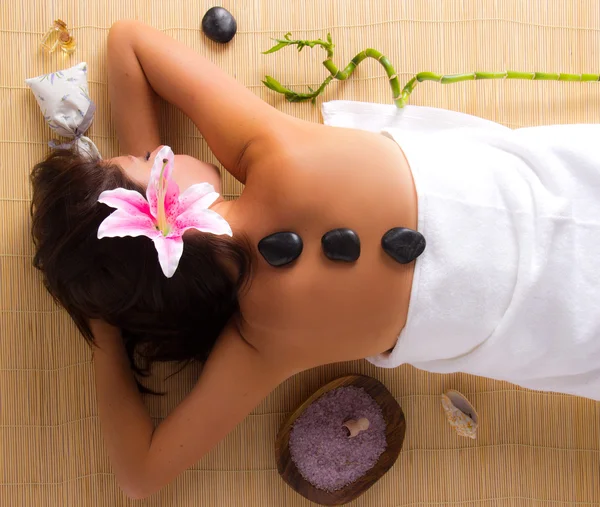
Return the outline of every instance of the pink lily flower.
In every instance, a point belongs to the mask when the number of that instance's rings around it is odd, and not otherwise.
[[[187,230],[192,229],[214,234],[232,236],[232,231],[226,220],[214,211],[207,209],[220,197],[211,184],[203,183],[192,185],[181,195],[177,184],[171,179],[174,163],[174,155],[170,147],[164,146],[155,157],[145,198],[139,192],[121,188],[103,191],[97,201],[117,209],[103,221],[98,230],[98,238],[132,236],[130,237],[145,236],[152,240],[157,250],[159,263],[166,277],[172,277],[178,265],[183,252],[183,235]]]

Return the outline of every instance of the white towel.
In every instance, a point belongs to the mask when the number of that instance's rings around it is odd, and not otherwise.
[[[470,115],[447,110],[418,106],[406,106],[400,109],[393,105],[380,104],[349,101],[330,101],[322,104],[322,116],[326,125],[359,129],[378,133],[385,129],[394,128],[404,131],[415,133],[428,133],[436,131],[460,128],[474,128],[500,130],[511,130],[506,127],[491,121]]]
[[[416,262],[407,323],[393,351],[368,359],[381,367],[394,367],[406,362],[426,371],[446,373],[459,371],[512,382],[528,388],[574,394],[600,400],[600,125],[565,125],[511,130],[488,121],[448,111],[410,106],[399,112],[392,106],[340,102],[323,104],[325,123],[382,132],[396,141],[406,154],[417,188],[419,211],[419,230],[427,239],[427,249]]]

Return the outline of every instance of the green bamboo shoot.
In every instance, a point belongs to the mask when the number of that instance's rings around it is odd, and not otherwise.
[[[404,88],[401,88],[397,73],[386,56],[374,49],[369,48],[357,54],[342,71],[333,63],[334,47],[330,33],[325,40],[291,40],[291,33],[287,33],[283,39],[274,39],[277,43],[263,54],[270,54],[288,46],[297,46],[299,52],[305,47],[313,48],[320,45],[327,53],[327,58],[322,62],[330,74],[316,89],[309,88],[309,93],[297,92],[289,89],[270,76],[266,76],[263,82],[270,90],[283,94],[289,102],[298,102],[310,100],[314,103],[316,99],[333,80],[347,80],[361,62],[368,58],[376,59],[383,67],[387,75],[392,92],[393,101],[398,108],[404,107],[407,103],[410,95],[418,83],[425,81],[433,81],[443,84],[455,83],[465,81],[497,79],[543,80],[570,82],[585,82],[600,81],[600,74],[578,74],[506,71],[502,72],[477,72],[449,75],[442,75],[431,72],[421,72],[408,81]]]

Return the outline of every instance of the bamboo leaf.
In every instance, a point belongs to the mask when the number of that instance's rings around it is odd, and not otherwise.
[[[276,80],[270,76],[266,76],[264,80],[262,81],[265,86],[270,89],[276,92],[281,93],[286,93],[289,91],[284,87]]]
[[[266,79],[261,81],[263,82],[262,83],[268,88],[274,91],[276,91],[270,84]]]
[[[262,54],[270,54],[275,52],[278,51],[284,47],[285,47],[290,44],[286,42],[280,42],[268,50],[263,52]]]

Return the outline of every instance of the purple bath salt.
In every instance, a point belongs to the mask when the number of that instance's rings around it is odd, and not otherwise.
[[[350,386],[335,389],[325,394],[311,404],[295,422],[290,433],[289,446],[291,457],[301,475],[315,487],[331,492],[342,488],[360,478],[375,465],[387,446],[385,433],[386,425],[379,404],[362,388]],[[351,419],[357,420],[361,418],[367,418],[370,424],[367,430],[361,431],[356,437],[348,438],[349,432],[342,424]]]

